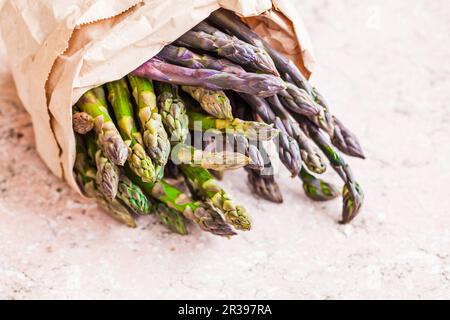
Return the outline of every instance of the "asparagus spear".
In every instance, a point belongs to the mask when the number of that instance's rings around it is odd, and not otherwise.
[[[260,170],[264,167],[265,163],[260,151],[256,145],[251,141],[247,138],[241,135],[237,135],[233,134],[234,135],[228,135],[228,140],[232,140],[231,141],[234,147],[234,151],[242,154],[249,158],[252,161],[245,167],[256,170]]]
[[[263,122],[273,124],[276,129],[280,130],[278,145],[278,152],[281,160],[286,167],[291,173],[293,177],[297,176],[300,171],[302,166],[302,162],[300,150],[298,143],[288,133],[282,121],[273,112],[267,102],[263,99],[245,94],[240,94],[241,97],[261,119]]]
[[[156,171],[151,159],[146,153],[143,144],[142,136],[138,131],[134,118],[133,109],[130,100],[130,93],[125,79],[107,83],[108,94],[109,93],[108,97],[114,111],[118,124],[120,132],[127,145],[130,147],[130,153],[128,162],[133,171],[145,181],[148,182],[153,182],[156,178]]]
[[[182,66],[193,69],[209,69],[226,72],[227,73],[242,74],[246,72],[241,66],[237,65],[226,59],[219,59],[212,57],[208,55],[204,55],[195,53],[186,48],[182,47],[178,47],[171,45],[167,45],[158,55],[159,58],[170,63]]]
[[[254,140],[263,140],[267,141],[271,140],[277,136],[279,132],[270,125],[263,123],[252,121],[244,121],[237,118],[231,120],[219,119],[204,114],[193,108],[188,108],[187,113],[189,120],[189,127],[193,130],[202,130],[200,131],[216,130],[224,133],[231,134],[241,135]]]
[[[361,146],[356,135],[352,133],[349,129],[344,126],[340,120],[334,117],[334,133],[332,137],[332,141],[333,145],[337,147],[339,150],[348,155],[360,158],[365,159],[365,155],[364,154]]]
[[[137,109],[137,113],[142,131],[143,140],[149,155],[156,165],[163,166],[167,163],[170,152],[170,142],[167,134],[162,122],[162,118],[158,110],[155,92],[154,91],[153,82],[143,78],[130,75],[128,77],[132,90],[132,94],[136,103]]]
[[[248,177],[249,183],[255,193],[265,199],[272,202],[277,203],[283,203],[283,198],[278,185],[273,174],[264,174],[259,170],[250,169],[246,169],[248,173]]]
[[[217,182],[207,170],[201,168],[197,168],[187,165],[180,165],[180,168],[185,176],[189,184],[196,193],[209,202],[216,208],[222,212],[228,222],[236,228],[235,229],[248,231],[251,227],[251,222],[245,209],[241,206],[235,205],[227,193],[219,186]]]
[[[132,182],[125,174],[121,174],[119,188],[118,198],[134,213],[140,215],[146,215],[154,213],[161,222],[173,232],[183,235],[187,234],[186,226],[182,216],[177,212],[166,205],[156,201],[153,205],[141,188]]]
[[[343,193],[344,197],[343,212],[343,217],[341,223],[345,224],[351,222],[358,214],[362,206],[364,199],[364,194],[359,184],[356,180],[351,169],[344,159],[333,147],[318,127],[307,119],[301,116],[295,115],[294,117],[298,118],[303,130],[311,137],[326,156],[330,162],[333,168],[339,175],[345,184]]]
[[[254,193],[267,200],[276,203],[283,203],[283,198],[279,186],[275,179],[273,167],[269,156],[264,148],[262,147],[256,148],[258,151],[258,157],[260,158],[261,168],[255,168],[247,167],[245,168],[248,173],[248,181]],[[233,113],[239,118],[245,120],[252,120],[255,118],[249,106],[237,94],[229,93],[230,100],[232,101]]]
[[[321,108],[315,102],[304,89],[301,89],[294,85],[286,81],[287,88],[278,94],[280,98],[284,101],[286,106],[293,112],[310,117],[317,116],[321,112]]]
[[[121,166],[125,163],[128,157],[128,148],[114,124],[108,112],[106,103],[104,103],[105,99],[104,91],[102,87],[98,87],[89,91],[82,96],[78,102],[77,105],[80,110],[90,115],[94,119],[96,132],[99,145],[102,150],[108,159],[115,164]]]
[[[223,91],[210,90],[199,87],[182,86],[183,91],[189,94],[197,101],[204,111],[211,115],[220,119],[225,119],[232,120],[233,118],[232,111],[229,99]]]
[[[300,173],[300,178],[303,182],[303,188],[306,195],[310,198],[315,201],[328,201],[334,199],[339,195],[339,191],[334,185],[327,182],[323,180],[317,178],[306,170],[307,169],[303,168]]]
[[[131,209],[135,214],[142,215],[147,215],[151,213],[151,204],[149,200],[143,192],[140,187],[135,184],[122,173],[120,177],[118,188],[118,193],[117,197]]]
[[[172,151],[172,161],[176,164],[189,164],[189,165],[206,169],[219,170],[221,171],[238,169],[251,164],[251,159],[240,153],[231,152],[224,150],[220,152],[212,152],[200,150],[184,144],[177,144]]]
[[[169,64],[156,58],[152,58],[133,72],[134,75],[145,77],[149,79],[173,84],[202,87],[206,89],[215,90],[233,90],[263,97],[273,96],[286,88],[285,82],[279,78],[271,75],[265,74],[248,73],[238,74],[229,73],[210,69],[192,69]]]
[[[220,211],[202,202],[194,201],[175,187],[162,180],[160,180],[154,183],[145,183],[127,166],[125,166],[125,170],[128,177],[135,183],[140,186],[143,191],[149,196],[158,200],[180,213],[187,219],[196,223],[203,230],[219,236],[223,236],[227,237],[236,235],[236,233],[232,227],[225,221]]]
[[[185,222],[183,218],[177,211],[162,203],[156,203],[153,207],[153,211],[160,221],[166,226],[173,232],[182,235],[187,235],[188,233],[187,228]]]
[[[77,153],[74,171],[75,173],[76,180],[80,188],[87,197],[96,199],[99,206],[109,215],[117,221],[133,228],[138,227],[132,215],[127,207],[123,203],[116,199],[112,201],[107,200],[100,191],[99,191],[95,181],[96,177],[96,170],[92,163],[90,162],[79,138],[77,140]]]
[[[178,91],[178,87],[170,84],[162,83],[157,83],[157,88],[159,92],[158,103],[163,122],[171,139],[172,143],[178,142],[179,143],[184,143],[189,132],[188,123],[188,118],[186,114],[186,107],[183,101],[179,96]]]
[[[326,106],[322,103],[321,105],[321,100],[317,94],[315,93],[314,88],[310,88],[310,92],[305,89],[298,89],[305,93],[306,93],[313,99],[315,104],[319,107],[319,112],[315,115],[310,115],[308,118],[331,137],[334,135],[335,127],[334,119],[329,110],[328,105]],[[287,82],[287,86],[291,85],[296,86],[294,81],[292,79],[289,74],[284,74],[284,77]],[[288,100],[281,98],[284,105],[289,109],[294,112],[301,114],[300,112],[297,112],[288,105]]]
[[[288,135],[296,140],[300,148],[300,153],[303,161],[308,168],[313,172],[321,174],[326,171],[326,165],[318,151],[308,137],[302,131],[298,123],[284,107],[277,96],[274,96],[266,99],[275,114],[280,118]],[[260,107],[259,113],[266,116],[261,117],[268,120],[273,117],[271,110],[264,110]],[[262,105],[263,107],[267,107],[266,105]]]
[[[252,70],[279,76],[279,74],[272,60],[265,50],[251,45],[227,34],[219,30],[205,22],[201,22],[195,27],[177,40],[176,43],[180,45],[215,53],[222,57],[226,58],[240,65],[247,67]]]
[[[74,132],[79,134],[84,135],[93,130],[94,128],[94,119],[92,116],[85,112],[75,112],[72,117],[73,127]]]
[[[118,191],[119,180],[119,176],[120,172],[118,167],[105,157],[102,151],[99,147],[96,139],[93,134],[87,134],[85,137],[87,142],[88,152],[92,161],[96,164],[97,173],[96,174],[96,182],[99,188],[100,192],[104,195],[106,199],[111,201],[115,199]]]

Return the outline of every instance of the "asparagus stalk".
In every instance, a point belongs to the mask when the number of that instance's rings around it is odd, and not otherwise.
[[[304,89],[301,89],[294,85],[286,81],[287,88],[278,94],[280,98],[284,101],[286,106],[293,112],[310,117],[317,116],[321,112],[322,108],[320,108]]]
[[[275,179],[272,164],[268,155],[264,148],[260,147],[258,150],[258,157],[260,158],[261,164],[261,168],[255,168],[247,167],[245,168],[248,173],[248,181],[254,193],[267,200],[276,203],[283,203],[283,198],[279,186]],[[246,107],[246,102],[237,95],[230,92],[229,97],[232,102],[233,114],[239,118],[245,120],[253,120],[254,116],[249,106]]]
[[[200,87],[182,86],[183,91],[184,91],[197,101],[204,111],[213,116],[220,119],[225,119],[232,120],[233,118],[231,105],[229,99],[223,91],[218,91],[205,89]]]
[[[229,134],[241,135],[253,140],[270,141],[278,135],[278,130],[274,129],[272,125],[266,125],[268,124],[252,121],[244,121],[237,118],[230,120],[220,119],[206,115],[193,108],[188,108],[187,113],[189,120],[189,125],[190,129],[203,131],[214,130]]]
[[[189,132],[188,122],[188,118],[186,114],[186,107],[183,101],[179,96],[178,91],[178,87],[170,84],[162,83],[157,83],[157,88],[159,92],[158,103],[163,122],[171,139],[172,143],[183,143],[186,139]]]
[[[236,235],[236,233],[232,227],[225,221],[221,213],[216,209],[202,202],[194,201],[175,187],[162,180],[160,180],[154,183],[145,183],[127,166],[125,166],[125,170],[128,177],[135,183],[140,186],[143,191],[149,196],[160,201],[183,215],[187,219],[196,223],[203,230],[219,236],[223,236],[227,237]]]
[[[153,82],[143,78],[130,75],[128,77],[132,90],[132,92],[137,108],[137,114],[142,132],[143,140],[149,155],[156,165],[163,166],[167,163],[170,152],[170,142],[167,134],[162,122],[162,118],[158,110],[155,92],[154,91]]]
[[[215,53],[238,64],[246,67],[252,70],[264,73],[269,73],[279,77],[279,74],[271,58],[264,49],[256,47],[220,31],[206,22],[202,22],[177,40],[176,43],[180,45]]]
[[[339,195],[339,191],[334,185],[327,182],[323,180],[317,178],[306,170],[307,169],[303,168],[302,169],[299,176],[303,183],[303,188],[307,196],[311,199],[315,201],[328,201],[334,199]]]
[[[91,134],[87,134],[85,137],[87,142],[88,152],[92,161],[95,163],[97,171],[96,176],[96,182],[98,186],[100,191],[104,196],[107,200],[111,201],[115,199],[118,192],[119,178],[120,172],[118,167],[105,157],[103,153],[99,147],[95,136]]]
[[[253,192],[254,192],[262,198],[275,203],[283,203],[283,197],[280,190],[278,183],[277,183],[273,174],[263,174],[260,170],[246,169],[248,173],[248,179],[249,183],[252,188]]]
[[[251,159],[240,153],[231,152],[224,150],[220,152],[212,152],[200,150],[184,144],[177,144],[172,150],[172,161],[176,164],[187,164],[196,167],[207,169],[223,171],[224,170],[235,170],[251,164]]]
[[[225,72],[227,73],[240,74],[246,73],[246,71],[240,66],[226,59],[219,59],[212,57],[208,55],[204,55],[195,53],[186,48],[182,47],[178,47],[171,45],[167,45],[158,55],[159,58],[170,63],[182,66],[193,69],[210,69]]]
[[[286,88],[285,82],[279,78],[271,75],[265,74],[248,73],[238,74],[229,73],[210,69],[192,69],[169,64],[156,58],[152,58],[133,72],[134,75],[145,77],[149,79],[168,83],[172,84],[201,87],[212,90],[233,90],[263,97],[273,96]]]
[[[87,197],[96,199],[97,203],[104,211],[106,213],[117,221],[133,228],[138,227],[130,211],[123,203],[116,199],[111,201],[106,199],[98,189],[95,179],[96,179],[96,170],[89,160],[80,140],[81,139],[77,139],[77,154],[74,168],[76,180],[80,188]]]
[[[284,107],[277,96],[274,96],[266,99],[272,110],[281,120],[288,135],[296,140],[300,148],[300,153],[303,161],[310,170],[316,173],[321,174],[326,171],[326,165],[319,152],[315,147],[312,142],[304,133],[301,129],[299,124]],[[270,120],[273,116],[269,109],[264,111],[262,107],[258,112],[263,115],[263,119]]]
[[[151,204],[149,200],[140,187],[135,184],[122,173],[120,177],[118,188],[118,193],[117,197],[131,209],[135,214],[142,215],[149,215],[152,209]]]
[[[247,138],[241,135],[228,135],[228,140],[230,140],[234,147],[234,151],[242,154],[249,158],[252,161],[245,167],[256,170],[260,170],[264,168],[265,163],[260,151],[256,145],[251,141]]]
[[[187,228],[185,222],[183,218],[177,211],[162,203],[156,203],[153,207],[153,211],[160,221],[173,232],[182,235],[187,235],[188,233]]]
[[[332,142],[334,146],[344,153],[351,156],[360,158],[365,159],[364,153],[358,139],[355,134],[352,133],[349,129],[344,126],[340,120],[334,117],[334,133],[332,137]]]
[[[307,119],[300,116],[294,116],[297,117],[304,131],[311,137],[326,156],[330,162],[333,168],[339,175],[345,184],[343,193],[344,197],[343,210],[341,223],[345,224],[351,222],[358,214],[362,206],[364,199],[364,194],[359,184],[356,180],[351,169],[344,159],[333,147],[328,141],[326,136],[322,133],[318,127]]]
[[[223,213],[228,223],[237,229],[247,231],[251,229],[251,222],[244,207],[234,204],[229,195],[219,186],[217,182],[207,170],[201,168],[197,168],[187,165],[181,165],[180,168],[185,176],[190,185],[195,192]]]
[[[183,235],[187,235],[187,229],[183,218],[179,213],[162,203],[155,201],[152,203],[140,187],[133,183],[126,175],[122,173],[120,178],[118,198],[133,212],[138,215],[144,215],[155,214],[162,224],[164,225],[173,232]]]
[[[80,110],[87,113],[94,119],[96,133],[99,145],[102,150],[108,159],[115,164],[121,166],[125,163],[128,157],[128,148],[114,124],[108,112],[106,103],[105,102],[105,95],[102,86],[89,91],[82,96],[78,102],[77,105]]]
[[[146,153],[143,144],[142,136],[138,130],[134,118],[133,109],[130,100],[130,93],[125,79],[107,83],[108,94],[109,93],[108,97],[114,111],[118,124],[120,132],[127,145],[130,147],[130,153],[128,162],[133,171],[145,181],[148,182],[153,182],[156,178],[156,171],[151,159]]]
[[[75,112],[72,117],[73,128],[74,132],[79,134],[84,135],[88,133],[94,129],[94,119],[92,116],[85,112]]]
[[[281,119],[277,117],[265,100],[258,97],[252,96],[245,94],[240,94],[241,97],[261,119],[263,122],[273,124],[275,128],[280,131],[278,145],[278,152],[281,160],[285,166],[291,173],[293,177],[297,176],[301,170],[302,164],[300,149],[298,143],[288,133]]]

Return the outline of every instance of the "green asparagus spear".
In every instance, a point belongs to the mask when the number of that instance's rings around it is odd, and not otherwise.
[[[334,185],[327,182],[323,180],[317,178],[311,174],[303,167],[300,173],[300,178],[303,182],[303,188],[306,195],[310,198],[315,201],[328,201],[334,199],[339,196],[339,191]]]
[[[133,109],[130,100],[130,93],[125,79],[107,83],[108,94],[109,93],[108,97],[115,114],[120,132],[127,145],[130,147],[130,154],[128,162],[133,171],[145,181],[148,182],[154,182],[156,179],[156,171],[151,159],[146,153],[143,144],[142,136],[138,131],[134,118]]]
[[[223,91],[218,91],[205,89],[200,87],[182,86],[183,91],[191,95],[200,105],[204,111],[213,116],[220,119],[225,119],[232,120],[233,118],[232,111],[229,99]]]
[[[167,163],[170,152],[170,142],[167,134],[162,122],[162,118],[158,110],[155,92],[154,91],[153,83],[147,79],[131,75],[129,75],[128,78],[132,89],[132,93],[137,107],[137,114],[142,132],[143,140],[148,153],[156,165],[163,166]]]
[[[116,199],[112,201],[107,200],[99,190],[95,180],[96,178],[96,170],[94,166],[89,160],[86,151],[82,145],[81,139],[77,137],[77,153],[74,171],[76,180],[80,188],[87,197],[95,199],[100,207],[109,215],[117,221],[133,228],[138,227],[132,215],[127,207],[123,203]]]
[[[137,228],[137,224],[129,208],[120,201],[116,199],[111,202],[99,196],[96,200],[98,205],[111,217],[120,223],[124,224],[131,228]]]
[[[188,118],[186,114],[186,107],[178,93],[178,87],[167,83],[157,83],[157,88],[159,92],[158,103],[163,122],[171,139],[172,143],[184,143],[189,132],[188,122]]]
[[[217,182],[207,170],[201,168],[197,168],[187,165],[179,165],[182,171],[190,185],[195,192],[197,194],[211,203],[215,207],[222,212],[228,222],[236,228],[235,229],[248,231],[251,227],[251,222],[244,207],[237,205],[235,205],[227,193],[219,186]]]
[[[173,232],[182,235],[187,235],[188,233],[186,225],[184,220],[182,216],[175,210],[162,203],[156,203],[153,207],[153,211],[160,221]]]
[[[141,215],[148,215],[153,213],[161,222],[164,225],[173,232],[183,235],[187,235],[187,229],[183,218],[179,213],[165,205],[155,200],[153,204],[151,202],[140,187],[135,184],[123,173],[120,178],[118,198],[130,209],[136,214]]]
[[[242,154],[227,151],[217,152],[211,152],[200,150],[184,144],[178,144],[172,148],[172,161],[176,164],[188,164],[196,167],[200,167],[206,169],[219,170],[221,171],[238,169],[251,164],[251,159]]]
[[[206,115],[193,108],[188,108],[187,113],[189,120],[189,127],[193,130],[199,130],[204,131],[213,130],[217,130],[224,133],[231,134],[242,135],[253,140],[267,141],[271,140],[277,136],[279,132],[271,126],[264,123],[252,121],[244,121],[236,118],[232,120],[218,119],[214,117]]]
[[[102,87],[98,87],[89,91],[82,96],[78,102],[77,105],[80,110],[87,113],[94,119],[95,125],[95,129],[100,147],[108,159],[115,164],[121,166],[125,163],[128,157],[128,148],[114,124],[108,112],[106,103],[104,103],[105,99],[104,91]]]
[[[85,135],[88,149],[88,153],[92,161],[95,163],[97,171],[96,178],[96,182],[100,190],[107,200],[111,201],[115,199],[118,191],[119,180],[119,176],[120,172],[118,167],[114,164],[107,158],[104,156],[103,151],[99,148],[97,140],[93,134]]]
[[[149,196],[160,201],[183,215],[187,219],[196,223],[203,230],[219,236],[223,236],[227,237],[236,235],[236,233],[232,227],[226,222],[219,210],[202,202],[194,201],[175,187],[162,180],[160,180],[154,183],[145,183],[127,166],[125,166],[125,170],[128,177],[135,183],[140,186],[143,191]]]
[[[131,209],[135,214],[142,215],[147,215],[151,213],[151,204],[149,200],[142,190],[122,173],[120,177],[118,189],[118,193],[117,197]]]

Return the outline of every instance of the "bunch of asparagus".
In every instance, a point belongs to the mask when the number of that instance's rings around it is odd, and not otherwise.
[[[342,224],[353,220],[360,210],[364,197],[361,187],[339,151],[351,156],[365,158],[357,137],[333,115],[326,100],[308,81],[294,64],[262,39],[230,11],[220,9],[124,78],[93,89],[84,94],[73,108],[73,128],[77,135],[77,154],[74,173],[79,186],[87,196],[94,198],[113,217],[131,227],[136,227],[136,216],[153,214],[171,230],[180,234],[187,234],[186,222],[191,221],[207,232],[228,237],[251,229],[251,220],[243,206],[235,203],[218,181],[223,178],[223,171],[244,168],[248,173],[248,182],[256,194],[270,201],[281,203],[283,198],[275,177],[273,161],[266,151],[264,142],[273,141],[276,145],[280,159],[292,176],[301,179],[306,196],[316,201],[328,201],[340,195],[337,187],[317,177],[326,171],[328,163],[338,174],[344,182]]]

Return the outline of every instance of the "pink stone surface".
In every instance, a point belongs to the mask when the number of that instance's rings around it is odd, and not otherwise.
[[[336,223],[340,214],[340,200],[325,204],[312,203],[304,197],[299,181],[291,181],[285,171],[280,172],[285,204],[276,205],[254,198],[248,189],[242,171],[227,174],[224,186],[244,203],[253,216],[254,230],[230,240],[215,238],[192,227],[190,236],[184,237],[170,234],[151,217],[141,220],[138,230],[128,229],[111,220],[91,203],[82,199],[50,173],[36,154],[30,119],[16,98],[2,49],[0,49],[0,298],[9,299],[79,298],[198,299],[220,299],[243,298],[251,299],[436,298],[450,298],[450,72],[448,34],[450,27],[450,3],[444,0],[347,1],[304,0],[298,1],[314,42],[319,63],[313,81],[331,101],[335,113],[359,134],[366,149],[368,161],[350,160],[368,196],[363,213],[351,226],[341,226]]]

